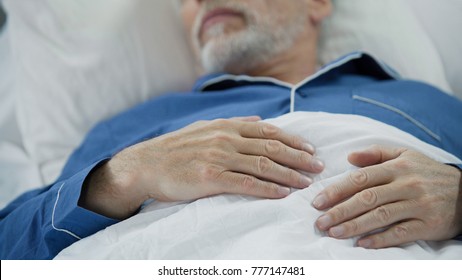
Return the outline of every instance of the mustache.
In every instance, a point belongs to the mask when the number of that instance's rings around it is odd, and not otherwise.
[[[255,16],[249,9],[249,7],[241,3],[237,3],[233,1],[221,0],[214,0],[212,1],[203,1],[197,16],[194,22],[193,27],[193,32],[194,40],[198,40],[200,35],[201,27],[203,21],[205,16],[210,12],[217,9],[222,8],[233,10],[243,15],[245,21],[249,23],[255,22]]]
[[[245,15],[249,14],[249,7],[244,4],[232,1],[224,0],[215,0],[211,1],[203,1],[203,4],[200,11],[199,12],[199,19],[201,19],[209,12],[218,8],[225,8],[229,9],[234,10]]]

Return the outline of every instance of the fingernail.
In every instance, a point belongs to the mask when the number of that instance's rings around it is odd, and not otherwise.
[[[369,239],[363,239],[358,241],[358,246],[365,248],[366,248],[366,249],[371,247],[372,245],[372,241]]]
[[[319,195],[314,199],[313,203],[312,203],[314,207],[318,209],[322,208],[326,204],[327,200],[325,195],[321,194]]]
[[[315,149],[314,146],[308,143],[304,143],[302,149],[303,147],[303,150],[311,154],[314,154],[315,153]]]
[[[290,188],[284,187],[279,187],[278,189],[278,193],[285,196],[288,196],[291,192]]]
[[[330,236],[335,237],[339,237],[343,236],[343,235],[345,231],[343,226],[338,226],[331,228],[329,231]]]
[[[317,220],[317,224],[320,229],[323,230],[327,230],[330,225],[332,221],[332,220],[329,215],[323,215]]]
[[[313,180],[310,178],[306,176],[303,176],[302,174],[301,179],[301,183],[304,187],[308,187],[309,186],[313,183]]]
[[[312,166],[313,166],[315,170],[320,172],[320,171],[324,170],[325,165],[324,164],[321,160],[317,159],[316,158],[312,164]]]

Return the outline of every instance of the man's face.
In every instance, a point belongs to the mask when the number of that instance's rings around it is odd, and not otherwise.
[[[185,26],[190,33],[194,48],[201,60],[204,70],[208,73],[225,71],[236,74],[245,73],[281,52],[291,47],[305,26],[308,19],[307,5],[305,0],[184,0],[182,6],[182,13]]]

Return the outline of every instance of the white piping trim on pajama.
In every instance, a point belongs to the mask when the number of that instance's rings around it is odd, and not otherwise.
[[[57,231],[63,232],[68,234],[79,240],[83,239],[82,238],[68,230],[55,227],[54,218],[57,205],[57,204],[59,200],[61,189],[64,187],[65,183],[63,183],[60,187],[58,191],[56,200],[53,208],[51,220],[52,227]]]
[[[296,87],[290,83],[284,82],[274,78],[270,77],[253,77],[245,75],[238,75],[224,74],[208,81],[201,85],[201,87],[197,90],[202,91],[207,87],[214,84],[227,80],[241,81],[256,82],[268,82],[284,87],[291,89],[290,106],[290,112],[293,112],[294,107],[295,93]]]
[[[197,90],[202,91],[207,87],[214,84],[227,80],[241,81],[256,82],[268,82],[276,84],[285,87],[291,88],[292,86],[290,83],[284,82],[274,78],[270,77],[254,77],[243,75],[224,74],[217,77],[211,79],[202,84]]]
[[[298,87],[291,87],[290,104],[290,113],[293,113],[295,109],[295,95],[297,88]]]
[[[334,69],[350,61],[361,57],[368,53],[362,52],[357,52],[349,55],[337,61],[327,65],[323,68],[322,68],[314,74],[306,78],[297,84],[295,85],[285,82],[279,80],[271,77],[253,77],[245,75],[240,75],[224,74],[205,82],[198,90],[201,91],[207,87],[213,84],[226,80],[242,81],[259,82],[270,82],[291,89],[290,98],[290,111],[292,114],[295,110],[295,95],[297,90],[301,87],[309,82]],[[400,79],[400,76],[385,64],[381,61],[376,59],[372,56],[371,56],[388,75],[396,79]],[[432,137],[435,134],[431,133]]]
[[[306,78],[293,87],[291,87],[291,98],[290,111],[291,113],[295,111],[295,94],[298,89],[309,82],[317,78],[333,69],[338,67],[352,60],[359,58],[364,54],[361,53],[354,53],[352,54],[347,56],[333,63],[327,65],[323,68],[322,68],[314,74]]]
[[[432,131],[423,124],[408,114],[401,110],[387,104],[368,98],[356,95],[353,95],[352,98],[360,101],[368,103],[387,109],[396,113],[400,115],[421,129],[428,134],[433,138],[440,142],[441,142],[441,137]]]

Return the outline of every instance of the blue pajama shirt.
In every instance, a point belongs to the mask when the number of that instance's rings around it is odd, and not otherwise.
[[[334,113],[362,115],[389,124],[409,133],[422,140],[462,158],[462,102],[429,85],[416,81],[402,80],[388,67],[364,53],[352,53],[333,62],[295,86],[270,78],[215,74],[199,79],[191,92],[171,94],[149,100],[108,120],[101,122],[90,131],[81,146],[73,153],[56,182],[48,186],[25,193],[0,211],[0,259],[51,259],[71,244],[119,221],[108,218],[79,207],[78,202],[83,183],[91,171],[123,149],[139,142],[180,129],[196,121],[241,116],[258,115],[264,118],[274,118],[293,111],[320,111]]]

